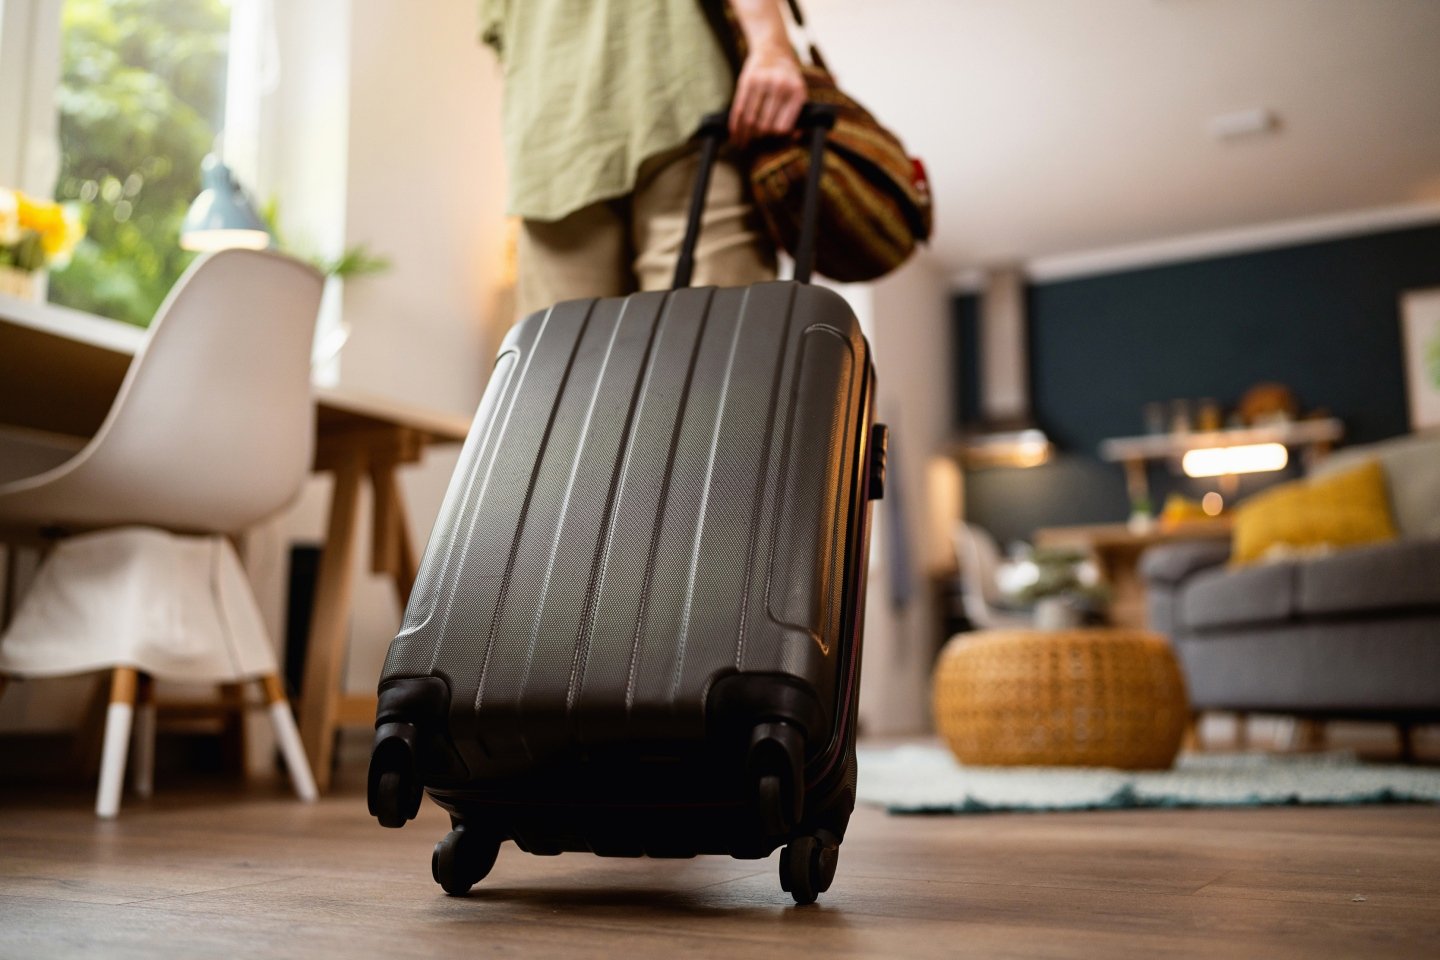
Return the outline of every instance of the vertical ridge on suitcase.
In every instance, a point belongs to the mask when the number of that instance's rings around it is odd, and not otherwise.
[[[585,677],[598,600],[603,591],[611,554],[615,529],[621,514],[616,508],[620,493],[627,481],[632,461],[632,438],[638,407],[644,395],[644,386],[651,376],[655,354],[654,349],[663,315],[662,309],[653,313],[644,351],[639,361],[640,375],[630,393],[622,432],[604,508],[600,521],[600,532],[593,558],[566,690],[566,711],[572,718],[572,734],[578,732],[573,726],[576,699]]]

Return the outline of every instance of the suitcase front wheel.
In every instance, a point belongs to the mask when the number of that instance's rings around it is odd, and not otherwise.
[[[838,862],[839,841],[827,831],[819,831],[816,835],[796,837],[781,852],[779,871],[782,890],[789,892],[799,906],[814,903],[819,894],[828,890],[834,878]]]
[[[457,824],[454,829],[435,845],[432,857],[432,876],[448,895],[463,896],[490,872],[498,856],[499,842],[492,838],[466,831],[463,825]]]

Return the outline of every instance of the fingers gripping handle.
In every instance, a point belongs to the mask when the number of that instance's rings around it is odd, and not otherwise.
[[[795,280],[809,283],[813,270],[820,195],[820,183],[827,132],[834,126],[836,114],[833,105],[807,103],[801,112],[796,126],[809,134],[809,159],[800,236],[795,256]],[[718,151],[728,136],[728,111],[706,116],[696,135],[701,143],[701,153],[685,231],[672,285],[676,289],[689,286],[693,275],[695,251],[702,222],[708,188]]]

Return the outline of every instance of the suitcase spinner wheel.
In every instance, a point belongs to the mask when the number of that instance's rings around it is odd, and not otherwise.
[[[796,838],[782,850],[779,868],[781,889],[791,894],[797,904],[804,905],[815,902],[819,894],[828,890],[834,878],[838,864],[839,840],[823,829],[816,834]]]
[[[431,864],[432,878],[451,896],[461,896],[486,877],[495,864],[499,852],[500,840],[476,831],[468,831],[463,823],[453,821],[453,830],[434,846]]]

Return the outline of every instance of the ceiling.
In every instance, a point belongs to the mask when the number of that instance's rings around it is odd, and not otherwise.
[[[955,274],[986,265],[1052,258],[1221,230],[1400,205],[1433,204],[1440,213],[1440,1],[1419,0],[890,0],[805,0],[813,32],[843,88],[869,106],[927,164],[938,206],[934,256]],[[1275,133],[1222,142],[1209,133],[1211,117],[1258,106],[1274,111],[1280,121]]]

